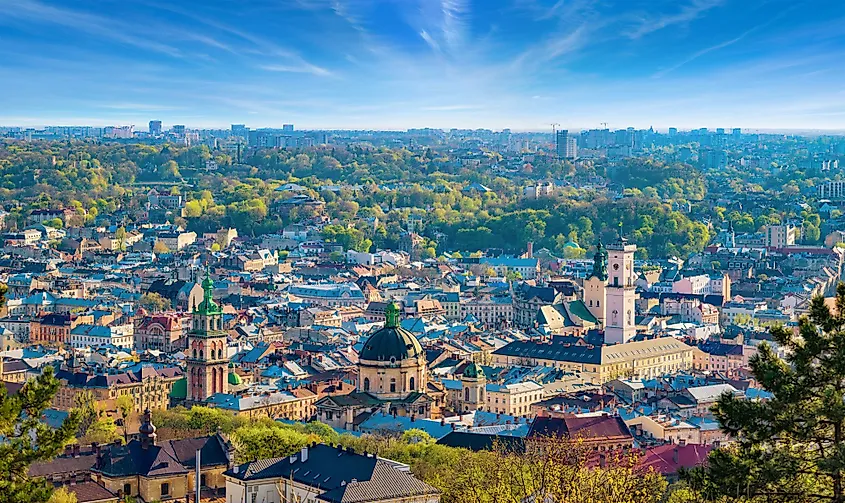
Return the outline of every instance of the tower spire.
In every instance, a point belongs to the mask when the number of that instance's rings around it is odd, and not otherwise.
[[[399,317],[400,311],[398,306],[395,301],[391,301],[385,309],[385,319],[386,317],[385,326],[387,328],[397,328],[399,325]]]

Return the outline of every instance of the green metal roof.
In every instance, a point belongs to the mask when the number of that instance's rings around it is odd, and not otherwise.
[[[169,395],[172,398],[179,399],[183,399],[187,398],[187,379],[188,378],[184,377],[174,382]]]

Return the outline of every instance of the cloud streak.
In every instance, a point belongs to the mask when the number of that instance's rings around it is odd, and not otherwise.
[[[628,33],[628,37],[632,39],[638,39],[644,36],[671,26],[678,24],[688,23],[700,17],[708,11],[722,5],[725,0],[692,0],[689,4],[683,5],[678,12],[667,14],[660,14],[655,17],[649,16],[645,16],[641,21],[638,27]]]

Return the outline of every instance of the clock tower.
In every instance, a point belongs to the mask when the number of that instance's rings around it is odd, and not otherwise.
[[[608,256],[608,283],[606,289],[605,334],[605,343],[612,344],[627,342],[636,335],[635,312],[635,302],[636,294],[635,290],[634,257],[636,245],[628,243],[626,239],[620,236],[617,241],[607,246]]]
[[[228,393],[228,377],[227,332],[223,330],[222,319],[222,308],[212,299],[214,285],[207,270],[206,277],[202,283],[204,293],[202,302],[193,309],[191,330],[188,335],[188,345],[186,362],[187,372],[187,401],[195,403],[200,403],[217,393]]]

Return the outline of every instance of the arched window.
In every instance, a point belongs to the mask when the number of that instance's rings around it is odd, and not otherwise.
[[[391,378],[390,383],[390,391],[391,393],[395,393],[396,391],[396,380],[395,378]]]
[[[593,301],[592,298],[589,302],[589,307],[593,307]]]
[[[193,358],[196,359],[197,357],[197,350],[195,347],[193,350]]]
[[[217,359],[222,359],[223,357],[222,349],[218,349]]]
[[[413,391],[415,390],[415,379],[412,375],[412,377],[410,377],[409,384],[410,390]]]
[[[470,399],[470,390],[468,387],[464,389],[464,396],[465,394],[464,400],[468,402]]]
[[[363,388],[365,392],[368,392],[370,389],[370,382],[369,378],[365,378],[363,384]]]
[[[204,354],[202,349],[200,349],[199,352],[199,359],[203,359],[204,358]]]

